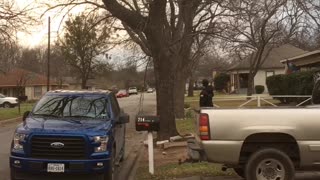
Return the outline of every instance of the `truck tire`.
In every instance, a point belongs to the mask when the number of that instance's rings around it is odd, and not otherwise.
[[[233,169],[236,173],[237,175],[243,178],[245,178],[245,175],[244,168],[233,168]]]
[[[15,170],[14,169],[10,169],[10,180],[19,180],[15,177],[18,176],[15,174],[17,174]]]
[[[256,152],[250,157],[246,165],[245,172],[245,174],[246,180],[293,180],[294,178],[295,173],[295,169],[292,161],[286,154],[279,150],[271,148],[267,148],[269,149],[263,149]]]
[[[115,160],[116,150],[114,147],[112,150],[112,155],[109,162],[109,166],[110,168],[105,172],[103,176],[103,180],[113,180],[115,179],[114,175],[115,171]]]

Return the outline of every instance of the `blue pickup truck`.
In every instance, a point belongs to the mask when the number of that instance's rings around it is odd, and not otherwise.
[[[23,122],[16,129],[12,142],[10,159],[11,179],[19,179],[27,174],[97,174],[102,175],[104,180],[110,180],[114,179],[114,173],[115,165],[123,159],[125,150],[125,124],[129,122],[129,116],[120,109],[117,99],[113,93],[104,91],[72,91],[59,90],[46,93],[35,106],[32,111],[24,113]]]

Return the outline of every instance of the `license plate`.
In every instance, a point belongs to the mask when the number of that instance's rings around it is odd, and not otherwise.
[[[65,170],[65,165],[63,164],[49,163],[48,162],[47,168],[47,172],[59,173],[63,173]]]

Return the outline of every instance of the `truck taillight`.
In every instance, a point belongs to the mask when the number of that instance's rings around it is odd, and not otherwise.
[[[200,139],[203,140],[210,140],[210,132],[209,119],[208,114],[201,113],[199,117],[199,125]]]

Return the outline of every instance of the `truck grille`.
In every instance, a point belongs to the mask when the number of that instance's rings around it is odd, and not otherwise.
[[[86,149],[85,142],[84,138],[80,137],[61,137],[33,136],[31,140],[31,157],[33,158],[44,159],[57,159],[61,160],[70,159],[76,160],[74,159],[85,159],[86,157]],[[63,143],[65,147],[61,148],[55,148],[51,147],[51,144],[56,142]]]

